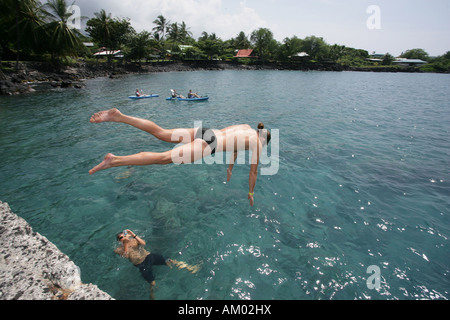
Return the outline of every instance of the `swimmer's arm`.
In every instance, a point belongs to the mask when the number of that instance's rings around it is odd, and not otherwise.
[[[138,245],[145,246],[146,244],[147,243],[138,236],[136,236],[135,239],[137,240],[138,244]]]
[[[138,236],[133,232],[132,231],[127,229],[128,233],[130,233],[133,238],[137,241],[138,245],[144,246],[146,245],[145,241]]]
[[[230,181],[232,175],[232,171],[234,166],[234,164],[238,156],[238,152],[233,152],[232,157],[231,155],[230,163],[229,167],[227,171],[227,181]]]
[[[252,155],[252,160],[250,169],[249,180],[249,191],[248,198],[250,201],[250,205],[253,206],[254,204],[254,191],[258,174],[258,169],[260,152],[259,151],[260,149],[259,144],[257,150],[254,151]]]
[[[249,180],[249,191],[248,198],[250,201],[250,205],[253,206],[254,204],[254,191],[256,183],[258,172],[257,174],[258,164],[252,164],[250,169]]]

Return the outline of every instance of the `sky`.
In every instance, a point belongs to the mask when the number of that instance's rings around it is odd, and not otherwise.
[[[214,33],[224,41],[237,36],[241,30],[248,35],[255,30],[262,27],[270,29],[273,33],[276,40],[281,41],[287,37],[297,36],[302,39],[311,35],[322,37],[330,45],[337,44],[378,53],[389,53],[396,56],[409,49],[420,48],[428,52],[430,56],[442,55],[450,50],[450,0],[75,0],[75,4],[80,8],[81,15],[90,18],[94,17],[94,13],[103,9],[114,17],[129,18],[134,29],[139,32],[144,30],[151,31],[154,26],[153,22],[160,14],[171,22],[185,22],[196,40],[204,30],[210,34]],[[66,2],[72,4],[72,0]]]

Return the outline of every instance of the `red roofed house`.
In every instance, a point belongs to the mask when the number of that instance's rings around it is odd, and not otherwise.
[[[239,50],[235,57],[236,58],[258,58],[258,57],[254,55],[254,51],[251,49],[242,49],[240,50]]]

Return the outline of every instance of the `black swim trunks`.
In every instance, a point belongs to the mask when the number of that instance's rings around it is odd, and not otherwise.
[[[135,266],[139,268],[139,269],[143,277],[147,282],[151,284],[155,279],[155,278],[152,272],[152,266],[155,265],[165,265],[166,263],[166,259],[164,259],[161,255],[157,254],[150,253],[141,264]]]
[[[215,154],[216,153],[217,143],[217,139],[212,129],[208,128],[202,128],[200,129],[202,130],[198,129],[196,134],[195,139],[201,139],[203,140],[210,146],[211,150],[211,155]]]

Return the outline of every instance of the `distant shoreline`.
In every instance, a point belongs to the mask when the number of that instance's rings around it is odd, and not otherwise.
[[[230,62],[202,60],[172,62],[126,63],[115,63],[110,65],[104,62],[79,62],[70,66],[64,66],[58,70],[50,64],[45,62],[20,62],[18,72],[14,70],[16,62],[2,62],[5,70],[0,76],[0,95],[14,95],[32,92],[36,91],[30,85],[37,83],[46,83],[53,87],[68,88],[84,88],[84,80],[102,77],[118,78],[130,74],[142,74],[162,72],[170,72],[236,70],[281,70],[304,71],[327,71],[340,72],[345,71],[368,72],[392,72],[415,73],[426,73],[422,70],[412,67],[346,67],[334,62],[306,62],[260,63],[245,64],[237,62]]]

